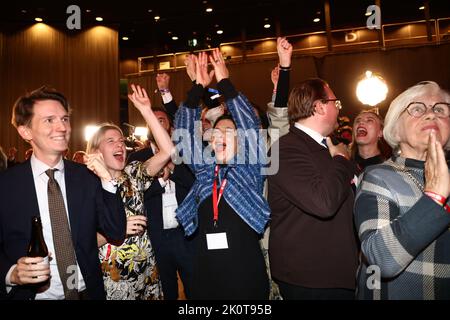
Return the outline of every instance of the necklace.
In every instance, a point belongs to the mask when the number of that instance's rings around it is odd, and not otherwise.
[[[418,181],[408,170],[403,167],[399,166],[398,164],[391,160],[392,164],[393,167],[398,171],[405,173],[414,183],[419,189],[419,190],[423,192],[424,191],[424,187],[423,184]]]

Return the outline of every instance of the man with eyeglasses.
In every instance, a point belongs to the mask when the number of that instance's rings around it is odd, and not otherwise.
[[[357,244],[353,229],[352,211],[354,199],[351,187],[351,181],[356,171],[356,165],[349,160],[349,154],[343,143],[334,146],[328,136],[334,131],[342,104],[325,81],[318,79],[311,79],[303,82],[293,89],[290,95],[288,105],[288,114],[291,125],[289,133],[279,139],[279,170],[277,174],[269,177],[269,202],[272,211],[269,250],[272,275],[279,285],[283,299],[303,299],[307,300],[326,299],[354,299],[355,275],[357,267]]]

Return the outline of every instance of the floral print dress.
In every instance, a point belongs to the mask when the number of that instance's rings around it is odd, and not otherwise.
[[[105,289],[107,296],[107,300],[159,300],[163,299],[162,288],[156,263],[155,255],[146,229],[143,234],[129,237],[119,246],[108,243],[99,248],[99,255],[101,262]],[[118,181],[118,189],[123,200],[127,217],[135,215],[145,215],[144,202],[144,191],[148,189],[152,182],[153,178],[148,176],[143,162],[133,161],[124,168],[123,174]]]

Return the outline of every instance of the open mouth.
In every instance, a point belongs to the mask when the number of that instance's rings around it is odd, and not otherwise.
[[[363,137],[367,136],[367,131],[366,129],[362,127],[358,127],[356,131],[356,137]]]
[[[122,151],[117,151],[119,152],[115,152],[113,155],[115,159],[121,162],[125,161],[124,160],[124,152]]]
[[[222,142],[218,142],[220,143],[216,143],[215,146],[216,152],[223,152],[226,148],[226,143]]]

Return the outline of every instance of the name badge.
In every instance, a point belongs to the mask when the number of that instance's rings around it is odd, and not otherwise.
[[[221,232],[223,233],[216,233],[206,234],[207,246],[208,250],[227,249],[228,249],[228,245],[227,236],[225,232]]]

